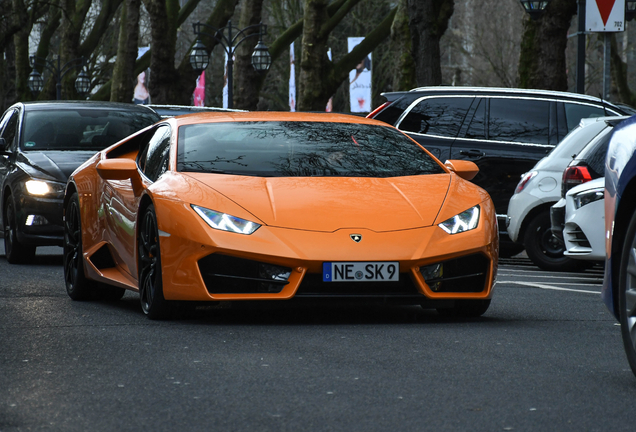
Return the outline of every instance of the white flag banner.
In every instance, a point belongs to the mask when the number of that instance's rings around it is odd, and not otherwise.
[[[293,41],[290,46],[290,66],[289,89],[289,105],[291,113],[296,111],[296,93],[295,70],[295,62],[294,45]]]
[[[350,94],[350,112],[371,112],[371,52],[358,64],[356,68],[351,71],[349,76],[350,86],[349,92]],[[365,38],[363,37],[348,37],[348,48],[349,52]]]

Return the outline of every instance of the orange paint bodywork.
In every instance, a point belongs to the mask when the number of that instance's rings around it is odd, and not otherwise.
[[[151,201],[154,206],[159,230],[164,297],[168,300],[211,301],[220,300],[291,299],[307,273],[322,273],[322,262],[353,261],[398,261],[401,274],[412,279],[419,292],[430,299],[485,299],[491,297],[497,269],[498,237],[495,210],[488,194],[443,165],[444,174],[386,178],[312,177],[256,177],[220,174],[182,173],[176,171],[176,145],[172,145],[169,171],[153,183],[139,174],[125,180],[107,172],[111,169],[130,169],[130,163],[122,160],[135,160],[137,151],[122,152],[118,149],[141,132],[97,154],[71,176],[66,192],[77,190],[80,200],[83,252],[87,278],[138,291],[137,233],[140,207]],[[218,253],[292,268],[288,283],[279,293],[221,294],[205,287],[197,261],[212,253]],[[483,292],[444,293],[431,291],[418,269],[422,266],[476,253],[485,256],[490,264]],[[388,125],[369,119],[342,115],[320,114],[255,112],[199,114],[165,120],[172,128],[172,140],[176,143],[178,126],[205,122],[258,121],[272,120],[336,122]],[[212,229],[190,206],[201,206],[255,222],[263,225],[250,236]],[[438,224],[476,205],[481,205],[479,227],[467,232],[451,235],[440,228]],[[103,248],[108,248],[115,265],[103,265]],[[350,239],[352,233],[361,234],[363,239],[359,244]],[[471,166],[458,162],[456,168],[470,171]]]

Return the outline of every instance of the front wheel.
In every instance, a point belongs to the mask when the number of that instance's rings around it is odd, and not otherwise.
[[[534,217],[529,223],[525,232],[524,239],[524,246],[528,256],[534,264],[544,270],[553,271],[577,271],[585,269],[589,265],[585,261],[575,260],[564,255],[565,245],[552,234],[550,217],[549,212],[544,211],[534,216]]]
[[[150,205],[145,211],[142,218],[138,240],[139,262],[139,287],[141,307],[144,313],[151,319],[163,319],[168,318],[171,312],[170,302],[166,301],[163,296],[161,262],[159,238],[158,228],[154,206]]]
[[[92,294],[88,279],[85,277],[82,252],[81,225],[80,207],[78,194],[74,193],[71,197],[65,209],[64,224],[64,232],[63,255],[64,276],[67,293],[72,300],[85,300],[90,298]]]
[[[27,245],[20,243],[17,237],[17,218],[12,197],[9,196],[6,203],[6,211],[4,219],[4,234],[5,254],[7,261],[11,264],[23,264],[32,262],[35,255],[36,247]]]
[[[619,310],[621,327],[621,333],[624,346],[628,361],[633,372],[636,376],[636,214],[634,214],[630,222],[625,238],[625,242],[623,247],[620,265],[618,295]]]

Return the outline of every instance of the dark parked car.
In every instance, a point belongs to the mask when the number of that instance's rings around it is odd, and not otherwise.
[[[405,92],[383,93],[388,101],[367,116],[394,125],[420,143],[442,161],[449,159],[465,159],[475,162],[480,169],[473,182],[482,187],[491,195],[497,211],[502,247],[500,256],[509,256],[522,250],[522,246],[510,242],[506,227],[508,203],[522,175],[527,172],[555,146],[580,122],[581,118],[628,114],[624,109],[595,97],[563,92],[535,90],[458,87],[424,87]]]
[[[120,103],[79,101],[39,102],[17,103],[6,110],[0,122],[0,214],[3,228],[6,258],[11,263],[22,263],[31,261],[37,246],[63,245],[63,197],[67,179],[72,172],[97,152],[135,132],[160,120],[160,116],[147,107]]]
[[[163,118],[168,118],[188,114],[206,112],[244,112],[244,110],[224,108],[212,107],[187,106],[185,105],[168,105],[150,104],[146,106],[152,109],[156,112]]]
[[[602,298],[608,308],[620,323],[621,332],[625,350],[632,371],[636,374],[636,115],[615,127],[607,152],[605,163],[605,219],[606,257],[604,283],[602,290]]]

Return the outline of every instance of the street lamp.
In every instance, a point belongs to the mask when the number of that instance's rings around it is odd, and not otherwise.
[[[29,76],[27,84],[30,90],[35,93],[39,93],[42,89],[44,85],[44,81],[37,67],[42,67],[48,70],[54,75],[56,82],[56,99],[61,101],[61,94],[62,80],[68,72],[76,68],[82,68],[75,82],[75,87],[78,93],[84,95],[90,91],[90,79],[83,68],[84,64],[84,57],[77,58],[69,61],[62,66],[58,55],[56,62],[50,61],[45,58],[37,56],[30,56],[30,65],[34,68]]]
[[[262,37],[267,34],[267,26],[262,23],[248,26],[240,30],[232,25],[231,21],[228,21],[228,26],[218,29],[207,24],[198,22],[193,24],[194,32],[198,39],[192,49],[190,55],[190,63],[194,70],[200,72],[206,69],[209,64],[210,56],[206,47],[201,40],[201,36],[206,36],[215,39],[223,48],[227,56],[228,102],[228,107],[233,108],[233,58],[237,47],[245,40],[252,37],[258,36],[258,42],[252,55],[252,65],[257,72],[262,73],[268,70],[271,64],[271,56],[266,45],[262,42]],[[258,29],[258,32],[246,34],[247,30]],[[213,33],[206,32],[209,28]]]
[[[537,1],[525,0],[520,0],[520,2],[524,8],[526,12],[530,15],[532,19],[536,20],[539,19],[545,10],[550,0]]]

